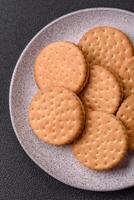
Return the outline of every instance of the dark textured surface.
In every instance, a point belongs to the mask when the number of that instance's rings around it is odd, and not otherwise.
[[[43,200],[41,199],[50,200],[78,199],[107,200],[115,199],[120,200],[124,199],[127,200],[134,199],[134,188],[132,188],[120,191],[104,193],[84,191],[72,188],[63,184],[49,176],[33,163],[25,153],[17,140],[11,125],[8,108],[8,98],[9,86],[12,73],[17,60],[20,54],[26,45],[37,32],[49,22],[58,17],[69,12],[80,9],[90,7],[115,7],[134,11],[134,0],[129,0],[125,1],[121,0],[108,1],[104,0],[99,1],[95,0],[48,0],[0,0],[0,98],[0,169],[0,200],[25,200],[29,199],[34,200]]]

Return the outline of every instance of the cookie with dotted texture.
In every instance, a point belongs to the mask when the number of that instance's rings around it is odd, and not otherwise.
[[[126,154],[127,150],[127,137],[125,128],[121,122],[112,114],[106,113],[102,111],[90,111],[92,112],[87,112],[85,129],[81,137],[74,142],[72,146],[72,150],[77,159],[84,165],[89,168],[96,170],[108,170],[114,167],[121,162],[124,158]]]
[[[117,73],[118,74],[121,67],[126,60],[127,59],[133,56],[133,47],[129,39],[124,33],[117,29],[112,27],[103,26],[101,27],[96,27],[88,31],[81,39],[79,43],[79,46],[82,50],[86,58],[88,63],[91,65],[101,65],[107,67],[109,67],[112,71]]]
[[[119,109],[116,115],[117,115],[117,117],[121,120],[128,130],[127,133],[128,131],[128,135],[129,145],[130,149],[134,150],[134,94],[132,94],[126,98],[123,102],[119,108]]]
[[[134,93],[134,57],[131,57],[131,58],[126,61],[126,62],[121,68],[119,72],[119,74],[124,86],[124,94],[125,98],[129,96],[130,94]]]
[[[110,113],[114,113],[117,109],[121,101],[122,97],[122,91],[120,85],[117,80],[115,76],[106,68],[105,68],[101,66],[95,65],[90,67],[90,77],[85,87],[81,93],[80,92],[80,97],[86,109],[99,110],[105,111]]]
[[[38,91],[36,95],[33,98],[30,104],[29,109],[29,122],[33,131],[39,138],[45,142],[50,144],[57,145],[67,144],[73,141],[82,132],[85,122],[85,116],[84,109],[80,100],[77,96],[75,96],[77,95],[68,89],[61,87],[48,87],[43,91]]]
[[[59,42],[52,43],[47,46],[47,47],[43,48],[37,57],[35,63],[35,72],[34,70],[35,78],[36,82],[40,89],[44,89],[47,87],[58,86],[62,86],[67,88],[73,91],[74,92],[78,93],[81,91],[85,84],[87,80],[88,74],[88,68],[83,54],[81,50],[74,44],[70,42],[63,41],[59,41]]]

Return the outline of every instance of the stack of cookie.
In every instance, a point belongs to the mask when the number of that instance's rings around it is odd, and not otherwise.
[[[73,153],[80,162],[91,169],[100,170],[104,170],[111,169],[122,161],[125,157],[128,147],[134,150],[134,102],[134,56],[133,47],[128,37],[120,31],[111,27],[97,27],[84,34],[78,45],[76,45],[70,42],[62,41],[53,43],[41,50],[35,61],[35,69],[34,73],[36,82],[40,90],[37,93],[33,98],[29,107],[29,122],[34,133],[42,140],[47,143],[55,145],[62,145],[71,143]]]

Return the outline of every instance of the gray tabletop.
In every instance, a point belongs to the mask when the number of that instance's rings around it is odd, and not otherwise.
[[[134,199],[134,188],[130,188],[125,190],[120,191],[103,193],[79,190],[65,185],[56,180],[48,175],[37,166],[33,162],[25,153],[17,140],[11,125],[8,106],[8,99],[9,87],[12,73],[19,55],[30,40],[38,31],[48,23],[60,16],[75,10],[92,7],[113,7],[125,9],[134,12],[134,0],[129,0],[125,1],[121,0],[70,0],[0,0],[0,200],[45,200],[71,200],[75,199],[80,200],[84,200],[88,199],[95,200],[118,200],[123,199],[127,200]]]

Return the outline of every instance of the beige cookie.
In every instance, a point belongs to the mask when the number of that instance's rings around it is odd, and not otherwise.
[[[60,145],[69,143],[73,141],[82,132],[85,121],[85,117],[84,110],[82,104],[80,100],[76,95],[76,94],[69,90],[62,87],[52,87],[48,88],[46,87],[44,91],[39,91],[33,98],[29,107],[29,122],[34,133],[42,140],[47,143],[56,145]]]
[[[114,75],[107,69],[101,66],[95,65],[90,67],[90,77],[85,87],[81,93],[80,92],[80,97],[85,106],[85,108],[95,110],[100,110],[105,111],[110,113],[114,113],[117,109],[121,101],[122,97],[122,91],[120,85]]]
[[[92,169],[99,170],[106,170],[110,169],[114,167],[122,161],[126,154],[127,150],[127,137],[125,128],[122,123],[118,120],[116,118],[114,115],[100,111],[90,111],[92,112],[87,112],[85,129],[81,137],[72,145],[72,149],[74,154],[79,161],[84,165]]]
[[[117,29],[112,27],[103,26],[101,27],[96,27],[88,31],[81,39],[79,43],[79,45],[83,52],[87,60],[90,64],[91,65],[101,65],[107,67],[111,68],[110,69],[118,74],[121,67],[126,60],[132,56],[133,56],[133,47],[129,39],[124,33]]]
[[[35,79],[40,89],[45,89],[46,87],[57,86],[62,86],[68,88],[73,91],[77,93],[81,91],[85,84],[87,79],[88,73],[88,68],[86,64],[84,56],[81,50],[74,44],[69,42],[62,41],[60,42],[56,42],[48,45],[48,46],[41,50],[41,51],[37,57],[35,63]]]
[[[119,72],[119,74],[124,86],[124,96],[126,97],[133,93],[134,93],[134,57],[131,57],[131,58],[127,60],[125,64],[123,65],[122,66]]]
[[[128,130],[129,148],[130,147],[133,151],[134,149],[134,94],[131,95],[125,99],[119,108],[118,112],[117,113],[117,117],[121,120]]]

